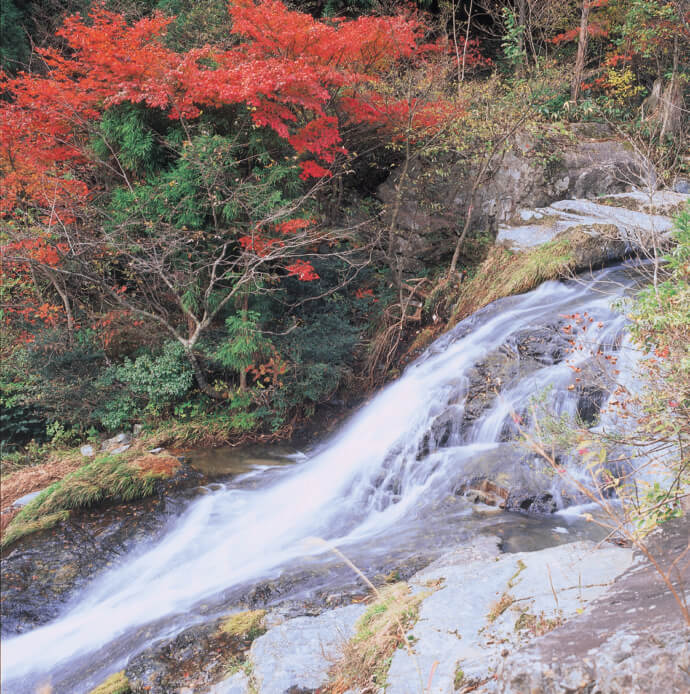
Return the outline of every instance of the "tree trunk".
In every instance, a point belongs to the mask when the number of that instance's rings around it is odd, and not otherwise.
[[[221,400],[225,399],[222,394],[217,392],[214,388],[211,387],[206,378],[206,376],[197,357],[192,348],[185,345],[185,353],[194,373],[195,379],[199,388],[199,390],[215,400]]]
[[[588,28],[590,9],[590,5],[588,0],[584,0],[583,2],[577,53],[575,66],[571,88],[571,100],[577,103],[581,87],[586,59],[588,39]]]
[[[527,21],[526,0],[518,0],[518,23],[522,30],[520,37],[519,44],[520,53],[523,57],[519,69],[520,75],[524,77],[526,73],[526,64],[527,54],[525,48],[525,38],[527,30]]]
[[[663,92],[661,103],[661,125],[660,140],[663,140],[667,134],[675,135],[680,131],[682,123],[681,115],[682,111],[683,94],[678,75],[680,49],[677,34],[674,38],[674,46],[673,67],[671,79],[669,83]]]
[[[241,368],[239,376],[240,380],[239,387],[241,392],[245,392],[247,389],[247,372],[246,368]],[[246,320],[247,318],[248,306],[248,292],[245,291],[242,300],[242,304],[241,308],[243,319]]]
[[[67,336],[68,344],[71,345],[73,341],[74,329],[75,324],[73,314],[71,308],[71,302],[66,290],[60,286],[54,273],[44,268],[44,271],[56,292],[59,295],[64,307],[67,325]]]

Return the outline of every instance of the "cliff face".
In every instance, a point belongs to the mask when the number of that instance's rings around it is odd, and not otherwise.
[[[520,210],[540,208],[565,199],[590,199],[628,191],[636,185],[647,185],[650,174],[649,166],[626,143],[615,140],[607,127],[594,124],[585,124],[546,142],[529,133],[518,133],[503,153],[494,158],[471,201],[471,192],[477,172],[459,153],[448,152],[434,161],[422,160],[413,163],[408,179],[403,186],[401,205],[397,220],[400,231],[398,238],[400,249],[408,258],[414,257],[420,265],[431,264],[439,257],[452,252],[456,240],[463,227],[468,210],[472,202],[471,230],[487,232],[494,237],[501,226],[519,220]],[[378,197],[392,209],[397,193],[398,178],[394,174],[378,188]]]

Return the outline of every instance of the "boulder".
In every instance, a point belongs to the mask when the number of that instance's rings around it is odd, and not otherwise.
[[[12,507],[14,508],[20,508],[25,506],[42,493],[43,489],[26,494],[13,502]]]
[[[504,155],[493,163],[491,174],[475,193],[471,229],[496,233],[499,226],[507,224],[517,216],[521,209],[543,208],[556,201],[568,198],[592,198],[626,192],[644,179],[650,166],[623,143],[613,139],[613,133],[604,125],[595,131],[573,132],[570,136],[556,135],[547,157],[542,151],[544,141],[527,132],[518,133]],[[463,228],[473,181],[474,172],[467,169],[465,155],[451,153],[439,159],[416,162],[412,165],[397,219],[400,232],[397,236],[398,252],[404,255],[409,264],[428,264],[453,251],[458,234]],[[379,198],[390,206],[396,199],[397,174],[394,174],[377,189]]]
[[[636,563],[619,578],[608,591],[593,602],[582,616],[543,636],[530,645],[511,654],[499,666],[496,676],[485,685],[487,694],[522,694],[527,691],[544,694],[586,694],[590,692],[605,692],[609,694],[648,694],[662,691],[666,694],[684,694],[690,690],[690,655],[687,626],[682,619],[680,607],[654,567],[637,552]],[[690,578],[690,562],[681,556],[687,545],[689,524],[686,518],[669,521],[646,542],[649,551],[665,572],[675,563],[675,568],[670,575],[676,588],[685,586]]]
[[[492,547],[484,537],[482,546],[473,544],[450,553],[416,575],[410,583],[418,591],[428,591],[431,584],[439,587],[421,603],[418,621],[407,635],[414,648],[413,657],[403,648],[395,652],[388,674],[386,694],[411,694],[422,689],[430,694],[447,694],[463,686],[474,686],[490,678],[493,670],[509,651],[587,610],[592,601],[605,594],[612,581],[631,564],[631,550],[608,546],[597,548],[594,543],[579,542],[532,552],[499,555],[495,539]],[[525,688],[520,693],[541,690]]]
[[[248,677],[244,672],[240,671],[235,673],[227,678],[218,683],[208,690],[207,694],[248,694],[250,691],[250,685]]]
[[[354,635],[356,622],[366,609],[365,605],[351,605],[326,612],[316,617],[300,617],[289,620],[273,628],[253,642],[250,652],[250,659],[258,691],[273,694],[280,694],[305,690],[314,690],[327,683],[329,670],[345,643]]]
[[[106,452],[111,452],[123,446],[127,446],[131,443],[132,437],[129,433],[122,432],[106,440],[101,445],[101,451]]]

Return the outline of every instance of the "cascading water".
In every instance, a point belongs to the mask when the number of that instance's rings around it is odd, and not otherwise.
[[[385,542],[410,518],[423,527],[429,509],[439,500],[454,493],[472,465],[497,451],[520,450],[510,426],[512,412],[524,412],[531,397],[543,392],[552,413],[575,413],[581,393],[572,386],[574,370],[592,360],[592,353],[617,351],[625,319],[611,309],[612,300],[623,295],[636,280],[627,269],[613,268],[581,282],[548,282],[526,295],[500,300],[462,323],[434,343],[403,375],[358,411],[336,436],[314,451],[307,460],[263,478],[258,474],[255,489],[231,483],[194,501],[156,545],[137,549],[118,566],[98,577],[56,621],[5,641],[2,651],[2,683],[5,694],[30,691],[50,678],[56,691],[86,692],[89,683],[73,674],[90,661],[106,661],[111,671],[121,667],[129,655],[157,639],[170,637],[189,624],[199,604],[233,587],[262,580],[298,559],[323,555],[324,547],[308,540],[316,536],[349,550],[363,543]],[[563,315],[586,312],[591,320],[576,340],[571,354],[540,355],[524,373],[515,339],[546,324],[558,325]],[[473,421],[465,411],[472,391],[473,367],[500,348],[512,349],[517,357],[515,373],[501,384],[501,391]],[[129,652],[116,646],[127,636]]]

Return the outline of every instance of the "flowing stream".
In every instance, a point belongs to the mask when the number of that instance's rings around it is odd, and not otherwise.
[[[111,672],[122,667],[132,653],[156,640],[172,636],[198,618],[198,606],[235,587],[250,585],[298,564],[331,555],[317,537],[356,555],[357,547],[393,545],[397,536],[413,546],[431,521],[440,500],[449,498],[482,460],[525,455],[512,424],[514,411],[525,413],[531,397],[540,396],[552,414],[575,414],[582,394],[572,386],[575,371],[596,359],[592,353],[619,354],[625,318],[611,308],[612,301],[624,295],[636,280],[629,270],[618,266],[581,281],[549,282],[526,294],[501,300],[467,319],[437,341],[397,379],[362,407],[334,436],[294,464],[250,472],[195,499],[156,544],[139,547],[121,563],[97,577],[57,620],[5,641],[2,651],[2,683],[5,694],[34,691],[39,684],[51,679],[56,691],[88,691],[88,681],[75,675],[86,663],[105,662]],[[490,397],[481,415],[469,421],[465,411],[477,364],[501,349],[511,351],[518,366],[522,357],[514,340],[550,324],[560,333],[566,315],[586,314],[587,331],[579,331],[570,354],[550,352],[525,372],[500,383],[500,394]],[[455,516],[470,518],[472,506],[457,499]]]

